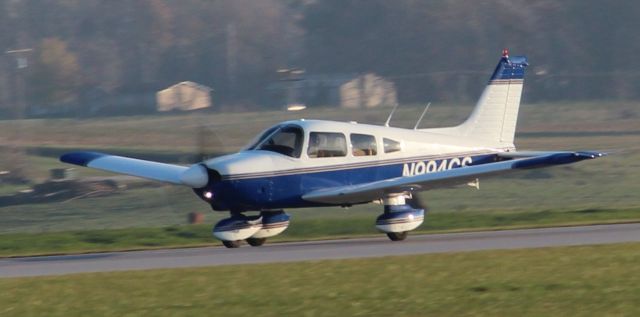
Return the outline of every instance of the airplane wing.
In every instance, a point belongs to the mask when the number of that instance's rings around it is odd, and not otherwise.
[[[188,167],[143,160],[101,153],[95,152],[71,152],[60,157],[61,161],[67,163],[106,171],[135,176],[157,181],[180,185],[185,185],[197,188],[204,186],[208,180],[205,168],[199,165]]]
[[[379,199],[390,193],[412,192],[462,184],[473,180],[481,176],[491,176],[524,169],[539,168],[572,163],[603,156],[606,154],[595,152],[511,152],[498,154],[506,160],[493,163],[463,167],[437,172],[405,177],[400,177],[362,184],[337,187],[312,191],[301,197],[308,201],[323,203],[340,204],[360,203]]]

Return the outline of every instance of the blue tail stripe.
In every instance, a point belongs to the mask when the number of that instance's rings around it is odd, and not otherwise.
[[[527,58],[524,56],[515,56],[511,57],[502,57],[495,70],[490,80],[520,79],[524,79],[525,69],[528,65]]]

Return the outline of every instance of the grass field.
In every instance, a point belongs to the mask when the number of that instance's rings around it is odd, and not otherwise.
[[[459,221],[475,213],[504,214],[528,212],[532,213],[583,210],[634,210],[640,206],[640,136],[640,108],[637,103],[618,102],[526,104],[522,106],[516,142],[520,149],[596,149],[613,152],[609,157],[569,166],[521,173],[502,178],[481,180],[481,190],[463,188],[431,191],[421,194],[434,215],[441,213],[460,213]],[[353,120],[366,123],[382,123],[390,109],[353,110],[330,108],[322,108],[299,112],[200,113],[85,119],[41,119],[0,122],[0,147],[12,145],[47,148],[50,156],[27,155],[21,163],[28,168],[29,175],[37,182],[46,180],[50,168],[69,167],[51,156],[51,149],[63,151],[78,148],[130,153],[187,153],[197,149],[195,133],[203,126],[214,136],[209,144],[217,151],[236,151],[261,130],[279,121],[303,117],[324,119]],[[206,212],[209,224],[224,215],[211,215],[207,205],[196,198],[188,188],[164,186],[131,189],[110,196],[40,204],[31,204],[0,207],[0,234],[49,232],[139,227],[163,227],[184,224],[190,211]],[[347,227],[353,218],[374,220],[380,211],[380,206],[366,205],[348,209],[328,208],[289,210],[293,217],[291,231],[307,219],[328,219],[355,232],[360,230]],[[471,105],[456,106],[434,104],[422,126],[427,127],[455,124],[468,115]],[[412,127],[416,116],[421,110],[420,106],[402,106],[391,123],[395,126]],[[85,168],[76,168],[80,177],[108,175]],[[0,187],[0,194],[7,194],[29,187],[11,186]]]
[[[5,316],[238,316],[576,316],[636,316],[640,314],[640,265],[640,243],[627,244],[441,254],[350,260],[339,260],[276,264],[224,266],[207,268],[139,271],[30,278],[0,279],[0,315]]]
[[[488,316],[627,316],[640,315],[640,243],[603,246],[497,251],[355,260],[114,273],[0,280],[0,316],[73,316],[77,315],[126,316],[154,315],[161,316],[237,315],[286,316],[425,316]],[[431,210],[418,232],[434,232],[636,221],[640,220],[640,104],[625,102],[525,104],[521,107],[516,146],[526,150],[593,149],[611,152],[610,157],[563,167],[525,172],[501,178],[481,180],[481,189],[459,188],[421,193]],[[226,214],[214,213],[186,187],[136,187],[108,196],[38,204],[0,206],[0,256],[63,253],[218,244],[210,235],[211,226]],[[258,132],[282,120],[304,118],[344,120],[381,124],[391,109],[356,110],[323,108],[299,112],[200,113],[87,119],[59,119],[0,121],[0,150],[16,146],[30,148],[20,161],[34,182],[45,181],[51,168],[69,167],[58,162],[55,153],[75,149],[87,149],[134,155],[138,153],[176,157],[197,151],[197,133],[202,127],[209,136],[205,148],[216,153],[238,150]],[[293,216],[289,230],[270,241],[351,237],[377,234],[373,224],[382,207],[375,205],[362,205],[348,209],[330,208],[287,210]],[[433,105],[422,127],[446,126],[460,122],[471,111],[471,106]],[[401,106],[391,126],[412,127],[421,106]],[[204,225],[184,226],[188,212],[205,212],[206,220]],[[0,195],[6,195],[29,186],[0,186]],[[79,177],[109,174],[78,168]],[[0,171],[6,164],[0,155]]]
[[[193,151],[197,146],[197,133],[202,127],[210,136],[210,145],[220,147],[223,152],[235,151],[250,141],[258,132],[280,121],[303,118],[312,119],[324,119],[344,121],[353,120],[364,123],[380,124],[384,123],[390,108],[366,109],[315,108],[299,112],[272,111],[236,113],[195,113],[102,118],[94,119],[35,119],[0,122],[0,145],[76,147],[95,148],[140,148],[152,150]],[[519,136],[526,138],[533,133],[552,133],[556,136],[575,134],[586,136],[613,132],[631,134],[637,136],[640,132],[640,112],[637,102],[604,102],[578,103],[522,104],[518,128]],[[461,122],[470,112],[473,105],[441,105],[435,104],[431,108],[421,127],[425,128],[452,125]],[[420,105],[402,105],[392,120],[392,126],[411,128],[422,109]],[[527,145],[526,141],[518,139],[523,146]],[[560,144],[565,147],[573,144]]]
[[[639,154],[612,156],[598,160],[579,163],[574,166],[527,172],[508,177],[481,180],[480,190],[467,187],[426,192],[421,195],[429,206],[433,215],[440,213],[510,213],[552,211],[637,209],[640,204],[640,181]],[[207,205],[196,197],[188,188],[164,186],[126,190],[111,196],[71,200],[64,202],[7,206],[0,208],[0,233],[41,232],[76,230],[81,228],[86,230],[131,227],[161,227],[186,223],[188,212],[198,211],[206,214],[207,222],[212,223],[225,214],[212,213]],[[288,210],[292,217],[292,228],[298,226],[300,220],[311,218],[330,218],[338,222],[347,223],[350,216],[366,217],[372,221],[382,211],[379,205],[361,205],[349,209],[327,208]]]

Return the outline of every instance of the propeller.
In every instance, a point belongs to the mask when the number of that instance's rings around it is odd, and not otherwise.
[[[193,163],[198,163],[215,157],[221,155],[225,152],[224,146],[221,140],[218,136],[218,133],[209,127],[202,123],[200,123],[197,128],[196,132],[197,140],[197,154],[194,159]]]
[[[180,182],[196,190],[205,186],[209,183],[210,172],[204,164],[204,161],[222,155],[225,151],[222,140],[216,131],[202,120],[197,125],[193,131],[193,138],[195,145],[194,152],[187,156],[182,158],[182,163],[191,163],[192,165],[180,175]],[[207,208],[198,207],[193,202],[193,197],[187,192],[185,187],[179,186],[163,186],[164,193],[163,197],[167,203],[164,205],[175,213],[180,215],[192,212],[203,212]],[[206,199],[206,193],[202,194]]]
[[[196,129],[197,153],[191,162],[193,165],[180,175],[180,181],[184,184],[193,188],[201,188],[208,184],[209,180],[209,172],[206,166],[203,162],[209,159],[214,158],[224,153],[223,143],[216,132],[201,122]]]

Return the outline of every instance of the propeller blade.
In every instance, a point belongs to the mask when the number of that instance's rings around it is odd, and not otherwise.
[[[208,127],[203,124],[199,125],[196,133],[197,141],[197,153],[195,159],[195,163],[201,162],[214,157],[221,155],[224,151],[223,143],[217,133],[212,129]]]

